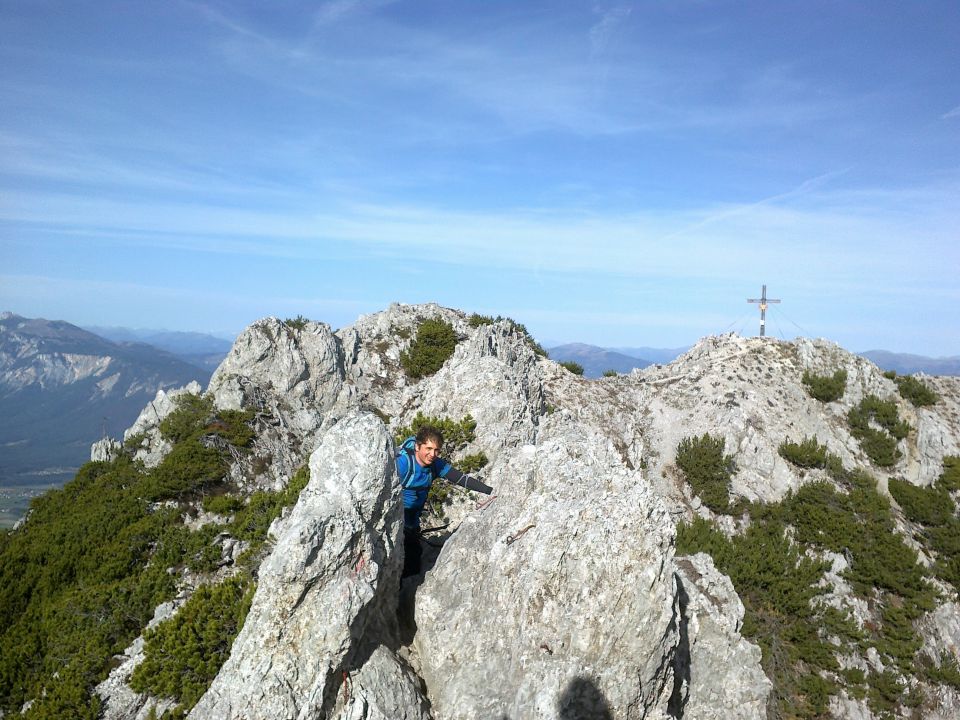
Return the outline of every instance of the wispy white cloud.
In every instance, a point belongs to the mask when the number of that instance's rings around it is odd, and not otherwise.
[[[960,106],[958,106],[940,116],[942,120],[943,119],[951,119],[955,118],[960,117]]]
[[[945,233],[960,222],[960,208],[945,201],[957,186],[908,191],[900,194],[827,192],[824,176],[791,191],[751,204],[713,205],[697,209],[604,214],[553,209],[486,212],[458,211],[422,205],[345,203],[288,213],[268,209],[201,206],[151,202],[140,203],[22,191],[8,193],[0,207],[0,217],[7,222],[82,235],[88,238],[188,252],[313,259],[326,259],[337,246],[346,252],[429,258],[435,262],[482,269],[539,268],[541,272],[610,274],[640,277],[709,277],[785,272],[870,293],[878,291],[877,278],[884,278],[884,292],[926,283],[928,293],[942,293],[956,286],[950,268],[960,265],[960,249],[944,250]],[[916,253],[939,247],[935,267]]]

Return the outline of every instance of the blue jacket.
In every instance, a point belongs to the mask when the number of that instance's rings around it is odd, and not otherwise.
[[[434,479],[446,477],[452,468],[451,464],[442,458],[438,457],[429,466],[422,466],[411,456],[406,453],[400,452],[396,458],[396,467],[398,475],[402,480],[407,474],[410,461],[414,466],[414,471],[402,493],[404,508],[404,527],[420,529],[420,516],[423,510],[429,491]]]

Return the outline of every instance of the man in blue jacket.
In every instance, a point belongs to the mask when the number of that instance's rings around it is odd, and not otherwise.
[[[455,468],[439,455],[444,441],[441,432],[433,426],[422,426],[415,436],[404,442],[396,458],[397,473],[401,482],[404,508],[404,539],[405,559],[402,577],[419,574],[422,550],[420,544],[420,520],[430,488],[435,478],[441,478],[471,490],[487,494],[492,493],[492,488]]]

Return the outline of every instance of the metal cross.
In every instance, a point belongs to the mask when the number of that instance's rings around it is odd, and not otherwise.
[[[760,335],[761,337],[765,336],[765,315],[768,303],[775,303],[779,304],[782,300],[778,299],[768,299],[766,295],[766,287],[765,283],[762,287],[762,293],[761,298],[749,299],[746,301],[749,303],[759,303],[761,316],[760,325]]]

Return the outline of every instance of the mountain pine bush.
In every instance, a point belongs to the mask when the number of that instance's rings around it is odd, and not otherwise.
[[[847,374],[845,370],[840,369],[830,376],[821,376],[805,370],[801,380],[811,397],[825,403],[839,400],[845,392]]]
[[[897,384],[900,395],[916,407],[922,407],[931,406],[939,402],[939,396],[924,383],[912,375],[898,376],[894,373],[893,380]]]
[[[820,445],[815,437],[809,437],[797,444],[787,440],[781,443],[778,449],[779,454],[794,465],[801,468],[824,468],[827,464],[827,446]]]
[[[730,512],[729,493],[730,479],[735,467],[732,456],[724,455],[724,441],[723,437],[713,436],[705,433],[702,437],[686,437],[679,443],[676,456],[676,465],[684,474],[687,481],[704,504],[714,512],[724,514]]]
[[[585,373],[584,367],[580,364],[574,361],[564,361],[559,363],[559,365],[575,375],[581,376]]]
[[[899,419],[896,403],[892,400],[882,400],[874,395],[868,395],[856,406],[848,412],[848,422],[852,433],[858,440],[863,450],[878,467],[892,467],[903,454],[897,449],[897,441],[906,437],[911,429],[907,423]]]
[[[431,375],[438,371],[454,352],[458,339],[456,332],[451,324],[441,319],[426,319],[419,325],[415,336],[409,348],[401,353],[400,360],[401,365],[408,377],[415,380]]]
[[[228,656],[234,639],[242,626],[252,601],[254,586],[248,576],[237,576],[213,586],[201,586],[176,614],[145,633],[144,659],[131,676],[130,685],[136,691],[174,699],[180,704],[175,713],[181,714],[190,710],[205,692]]]

